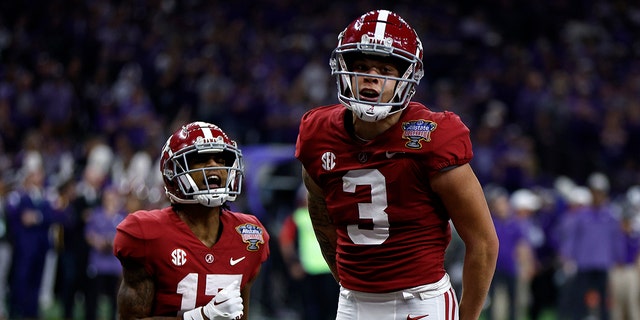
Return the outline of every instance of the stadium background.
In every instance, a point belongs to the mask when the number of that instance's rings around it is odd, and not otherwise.
[[[299,116],[311,107],[335,102],[335,83],[329,74],[328,59],[338,34],[352,19],[371,9],[386,8],[401,14],[417,31],[424,44],[425,76],[414,99],[436,110],[450,110],[460,114],[471,130],[476,156],[472,163],[482,183],[499,185],[510,191],[522,188],[551,188],[560,175],[584,185],[589,174],[603,171],[611,180],[611,197],[616,198],[640,182],[640,7],[629,1],[394,1],[373,3],[368,1],[331,1],[327,3],[289,0],[251,1],[148,0],[122,1],[32,1],[6,1],[0,4],[0,173],[9,190],[16,184],[25,152],[34,148],[45,156],[49,187],[54,188],[69,180],[79,179],[96,140],[111,148],[116,156],[125,149],[143,152],[155,162],[130,188],[150,207],[162,204],[156,159],[165,137],[179,125],[192,120],[214,121],[239,142],[248,165],[244,194],[234,207],[258,215],[276,236],[281,221],[293,208],[300,167],[292,158]],[[274,254],[256,289],[254,306],[267,316],[287,307],[286,278],[274,244]],[[49,314],[56,314],[55,296]]]

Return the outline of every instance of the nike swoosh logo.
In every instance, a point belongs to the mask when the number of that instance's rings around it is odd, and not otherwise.
[[[214,299],[214,305],[216,305],[216,306],[220,304],[224,303],[230,299],[225,299],[227,300],[219,301],[215,301]]]
[[[230,258],[230,265],[233,266],[240,262],[246,258],[246,256],[244,256],[238,259],[236,259]]]
[[[411,315],[407,315],[407,320],[416,320],[424,318],[428,316],[428,315],[429,314],[425,315],[413,317]]]
[[[405,152],[392,152],[386,151],[385,154],[387,159],[391,159],[392,158],[397,154],[402,154]]]

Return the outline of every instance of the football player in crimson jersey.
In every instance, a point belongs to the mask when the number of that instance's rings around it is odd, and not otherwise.
[[[318,241],[335,277],[341,285],[337,320],[389,319],[452,319],[477,320],[481,313],[496,264],[498,241],[482,188],[469,163],[473,156],[469,131],[458,116],[451,112],[435,112],[419,103],[410,101],[423,74],[422,45],[415,31],[397,14],[383,9],[366,13],[348,25],[338,38],[338,44],[330,60],[331,69],[337,80],[339,104],[318,107],[307,112],[301,120],[295,155],[303,165],[303,179],[309,192],[309,209]],[[451,238],[450,220],[466,245],[462,293],[459,305],[444,266],[445,250]]]
[[[123,267],[123,279],[118,295],[118,313],[120,319],[154,318],[179,319],[248,319],[250,287],[258,275],[262,264],[269,256],[269,233],[255,216],[231,211],[225,202],[235,200],[241,191],[243,174],[242,155],[236,144],[217,126],[203,122],[194,122],[183,126],[169,137],[163,149],[160,167],[166,190],[171,206],[159,210],[139,211],[129,214],[125,220],[119,224],[114,242],[114,255],[120,259]]]

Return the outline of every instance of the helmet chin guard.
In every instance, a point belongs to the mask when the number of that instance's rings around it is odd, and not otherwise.
[[[198,195],[194,195],[194,199],[199,203],[204,206],[211,207],[218,207],[220,206],[227,201],[226,196],[224,195],[201,194],[200,194]]]
[[[372,106],[369,104],[360,103],[353,101],[349,101],[347,108],[352,111],[360,119],[366,122],[374,122],[378,121],[387,117],[391,114],[401,110],[399,109],[395,112],[391,112],[393,106],[389,105],[382,105]]]

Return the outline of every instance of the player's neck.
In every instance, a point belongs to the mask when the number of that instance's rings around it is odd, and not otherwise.
[[[180,210],[176,212],[182,221],[186,223],[197,238],[208,247],[213,246],[217,241],[221,232],[221,227],[220,218],[221,208],[219,207],[211,208],[199,205],[194,205],[184,209]]]
[[[360,119],[356,117],[353,117],[353,125],[354,135],[358,138],[364,141],[372,140],[384,132],[397,123],[401,115],[401,112],[397,112],[384,119],[378,121],[372,122],[367,122]]]

